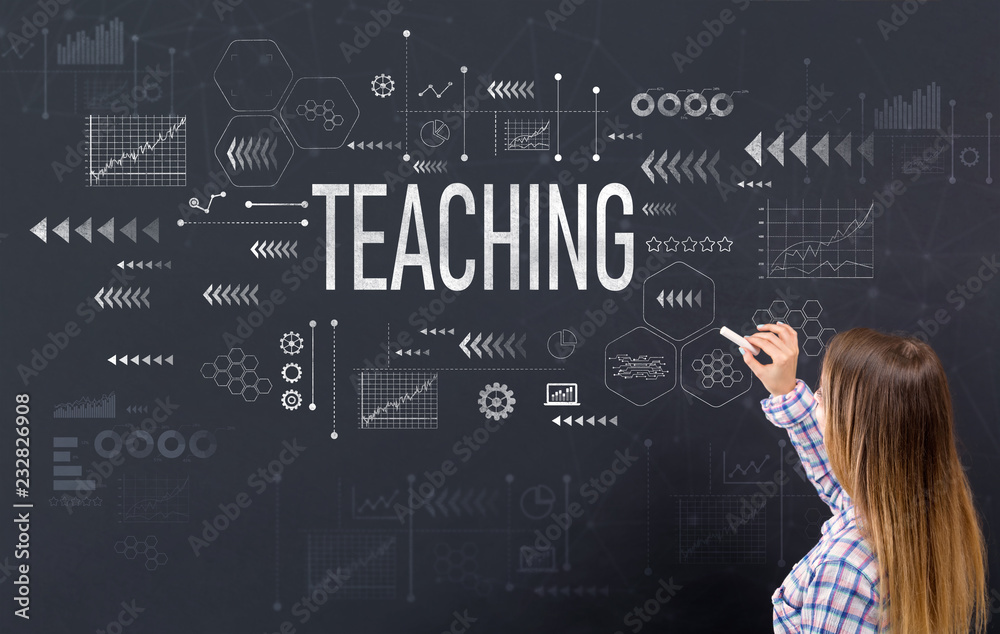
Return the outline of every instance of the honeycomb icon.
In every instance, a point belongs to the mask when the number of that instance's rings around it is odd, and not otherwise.
[[[116,542],[114,548],[116,553],[123,555],[130,560],[145,559],[144,564],[145,568],[150,571],[154,571],[159,567],[163,566],[168,562],[168,558],[166,554],[156,549],[157,539],[154,535],[150,535],[140,542],[135,536],[128,536],[123,540]]]
[[[226,388],[233,396],[239,395],[243,397],[246,402],[255,402],[259,396],[268,394],[272,388],[272,384],[269,379],[259,377],[257,372],[258,360],[255,355],[246,355],[241,348],[232,348],[227,355],[220,355],[212,362],[204,363],[201,369],[201,373],[204,378],[213,380],[218,387]]]
[[[754,313],[753,320],[755,324],[771,323],[780,320],[796,329],[804,338],[800,346],[806,355],[815,357],[821,354],[830,340],[836,333],[835,329],[823,326],[819,319],[823,309],[819,301],[811,299],[804,302],[801,308],[791,310],[785,301],[779,300],[773,301],[768,309],[759,309]]]
[[[719,384],[728,389],[743,379],[743,373],[739,370],[734,370],[732,366],[733,358],[731,354],[725,353],[720,349],[715,349],[710,354],[706,354],[699,358],[695,358],[692,362],[692,369],[701,374],[699,382],[702,388],[709,389]]]
[[[303,116],[309,121],[314,121],[318,119],[323,119],[323,128],[329,132],[344,124],[344,117],[340,114],[336,113],[334,109],[335,105],[333,99],[328,99],[319,105],[315,100],[309,99],[305,103],[297,105],[296,112],[298,115]]]

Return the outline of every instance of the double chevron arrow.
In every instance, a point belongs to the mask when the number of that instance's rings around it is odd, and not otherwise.
[[[676,215],[676,203],[646,203],[642,208],[645,215]]]
[[[270,138],[259,136],[255,137],[240,138],[238,144],[235,136],[228,149],[226,154],[233,169],[236,170],[238,165],[239,170],[251,170],[256,166],[259,171],[263,160],[264,169],[272,170],[272,164],[276,169],[278,162],[275,156],[277,141],[272,144]]]
[[[417,173],[447,173],[447,161],[437,160],[439,161],[421,161],[419,160],[414,163],[413,168]]]
[[[469,359],[474,352],[481,359],[484,352],[492,359],[494,351],[502,358],[504,358],[504,349],[512,358],[516,358],[514,347],[523,357],[527,357],[523,345],[527,335],[522,335],[518,341],[512,345],[517,334],[511,334],[505,343],[503,332],[494,339],[494,334],[490,332],[484,341],[480,332],[470,343],[471,333],[468,333],[458,345]]]
[[[143,303],[148,308],[150,304],[147,299],[150,289],[135,288],[131,289],[125,288],[114,288],[100,289],[94,298],[102,308],[141,308]]]
[[[682,183],[681,171],[691,183],[695,183],[695,172],[707,185],[709,173],[717,183],[721,182],[719,174],[715,167],[720,158],[720,151],[716,152],[706,165],[708,155],[706,149],[695,161],[695,154],[693,150],[681,161],[684,152],[678,152],[667,164],[670,154],[669,150],[665,150],[657,161],[656,159],[657,150],[653,150],[641,165],[641,168],[651,182],[656,183],[655,174],[658,174],[665,183],[669,183],[667,170],[677,183]],[[678,163],[680,163],[680,171],[678,171]],[[663,168],[666,163],[666,170]]]
[[[296,251],[297,245],[297,241],[291,242],[285,241],[271,242],[257,241],[250,247],[251,253],[257,258],[279,258],[298,257]]]
[[[487,500],[490,491],[483,489],[477,496],[474,489],[470,489],[463,495],[460,488],[450,495],[446,487],[439,493],[435,494],[428,504],[422,505],[432,517],[436,517],[435,509],[444,517],[448,517],[449,509],[457,517],[461,516],[463,509],[469,517],[478,514],[486,516],[490,510],[494,514],[498,514],[496,503],[499,492],[494,490],[491,497]]]
[[[244,287],[238,284],[234,288],[231,284],[226,286],[224,290],[220,284],[213,289],[214,285],[210,285],[203,295],[211,306],[215,299],[215,305],[221,305],[224,300],[228,306],[234,304],[238,306],[243,304],[248,305],[252,302],[255,305],[259,303],[256,294],[259,289],[259,285],[255,285],[252,289],[247,285]]]
[[[501,82],[493,81],[487,89],[492,98],[515,98],[534,97],[533,91],[534,81],[528,82]]]

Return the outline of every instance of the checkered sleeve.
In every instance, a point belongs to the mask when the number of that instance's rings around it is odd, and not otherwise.
[[[801,611],[801,634],[874,634],[878,633],[879,599],[876,585],[854,565],[843,560],[830,560],[821,563],[816,569],[813,577],[806,590]]]
[[[787,394],[771,397],[761,400],[761,405],[766,416],[771,423],[787,430],[790,439],[797,452],[806,475],[812,483],[825,503],[835,512],[849,506],[850,501],[832,472],[816,415],[816,401],[811,390],[801,379],[797,379],[795,388]]]

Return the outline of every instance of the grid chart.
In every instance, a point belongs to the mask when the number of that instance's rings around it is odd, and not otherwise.
[[[88,172],[87,185],[93,187],[135,187],[186,186],[186,116],[167,116],[153,115],[128,117],[118,116],[89,115],[85,131],[88,148]]]
[[[116,406],[116,394],[112,392],[95,399],[82,398],[70,403],[57,404],[53,411],[53,418],[115,418]]]
[[[190,479],[186,477],[168,477],[143,475],[135,476],[124,475],[122,485],[121,501],[122,521],[133,523],[181,523],[190,521]]]
[[[506,120],[505,137],[505,146],[507,150],[550,150],[550,120]]]
[[[774,206],[768,200],[766,208],[767,248],[767,278],[874,278],[874,203],[864,206],[841,206],[839,201],[833,206],[824,206],[821,201],[816,207],[789,207],[787,202],[782,206]]]
[[[396,555],[396,536],[387,533],[363,532],[309,531],[307,535],[306,562],[306,594],[310,595],[325,583],[332,599],[350,600],[395,599],[397,582]]]
[[[753,496],[706,496],[698,498],[679,498],[678,503],[679,527],[679,559],[681,563],[720,564],[756,564],[765,562],[766,550],[766,524],[765,520],[766,500],[755,504]]]
[[[901,151],[901,169],[904,174],[945,174],[944,160],[944,151],[931,155],[926,155],[927,146],[914,140],[904,139]]]
[[[438,425],[438,374],[429,372],[401,371],[365,371],[361,372],[360,393],[360,429],[436,429]]]

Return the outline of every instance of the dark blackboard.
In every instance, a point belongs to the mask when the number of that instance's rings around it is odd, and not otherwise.
[[[927,2],[608,2],[597,0],[518,2],[52,2],[7,2],[0,11],[2,360],[4,372],[3,497],[12,506],[0,530],[4,632],[249,632],[769,632],[770,594],[817,539],[829,511],[799,474],[784,432],[767,424],[759,404],[768,394],[717,329],[753,332],[755,323],[785,320],[800,332],[799,378],[814,386],[829,337],[856,326],[918,334],[932,343],[948,370],[962,455],[988,535],[994,522],[997,443],[997,203],[991,114],[997,107],[996,4]],[[15,484],[16,437],[30,438],[30,487]],[[30,621],[14,615],[26,593]],[[18,425],[18,393],[30,413]]]

